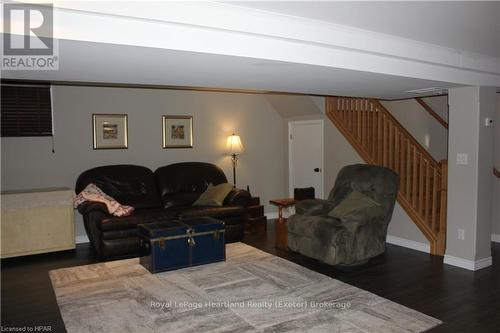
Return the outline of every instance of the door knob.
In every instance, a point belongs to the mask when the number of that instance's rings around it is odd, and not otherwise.
[[[314,168],[314,172],[319,172],[322,170],[319,168]]]

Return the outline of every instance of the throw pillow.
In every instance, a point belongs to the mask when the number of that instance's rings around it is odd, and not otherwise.
[[[210,184],[205,192],[201,194],[199,198],[193,203],[193,206],[222,206],[225,198],[230,193],[233,188],[232,184],[227,183],[224,183],[214,186]]]
[[[380,204],[368,196],[360,192],[356,191],[352,191],[346,198],[327,214],[334,217],[342,219],[351,214],[364,210],[368,208],[372,208],[381,206]]]

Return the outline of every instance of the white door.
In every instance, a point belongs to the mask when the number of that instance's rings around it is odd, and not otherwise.
[[[316,198],[324,198],[323,187],[323,120],[309,120],[307,121],[293,121],[289,122],[289,174],[290,196],[293,197],[294,188],[314,187]]]

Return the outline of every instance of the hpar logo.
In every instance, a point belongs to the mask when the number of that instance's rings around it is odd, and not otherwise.
[[[53,5],[49,3],[39,3],[35,4],[21,3],[3,3],[3,52],[1,66],[3,70],[58,70],[58,65],[57,44],[53,38]]]

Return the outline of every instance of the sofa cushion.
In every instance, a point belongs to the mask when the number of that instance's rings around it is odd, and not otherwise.
[[[172,212],[166,211],[162,209],[146,209],[142,210],[135,211],[131,216],[121,217],[109,216],[102,219],[99,224],[99,229],[103,231],[118,230],[133,228],[136,228],[138,224],[150,223],[165,220],[173,219],[177,217],[176,212]]]
[[[160,195],[164,208],[183,206],[191,206],[206,189],[210,183],[216,185],[228,182],[224,173],[219,167],[209,163],[195,162],[186,162],[173,164],[159,168],[155,171],[155,175],[158,187],[160,191]]]
[[[369,210],[371,208],[379,207],[380,204],[368,196],[360,192],[356,191],[352,191],[346,198],[328,213],[329,216],[335,217],[341,220],[357,212]]]
[[[206,191],[202,193],[198,199],[193,203],[193,206],[222,206],[225,199],[234,187],[228,183],[223,183],[218,185],[213,186],[210,183]]]
[[[176,208],[190,207],[200,196],[203,192],[194,192],[190,193],[183,193],[171,194],[165,197],[168,197],[168,201],[163,201],[165,202],[164,207],[165,209]]]
[[[103,192],[112,197],[123,205],[127,205],[132,206],[137,209],[144,208],[157,208],[161,207],[161,203],[154,175],[152,171],[145,167],[133,165],[111,165],[109,166],[103,166],[90,169],[84,172],[78,177],[75,188],[76,193],[80,193],[85,187],[91,183],[96,184]]]
[[[215,207],[209,206],[193,206],[189,207],[185,207],[177,211],[180,218],[185,218],[202,216],[206,216],[223,219],[226,217],[234,216],[238,215],[239,216],[246,214],[245,208],[238,206]],[[176,209],[173,210],[176,211]]]
[[[244,215],[246,213],[245,208],[237,206],[221,207],[199,206],[192,206],[188,207],[177,207],[164,210],[165,209],[152,209],[138,210],[132,216],[122,217],[109,216],[102,219],[99,224],[99,229],[104,232],[137,228],[137,224],[144,224],[179,218],[184,218],[204,216],[208,216],[222,219],[227,217]]]
[[[105,240],[109,240],[125,238],[137,237],[138,233],[137,228],[128,228],[130,229],[113,230],[103,231],[102,234],[102,239]]]

